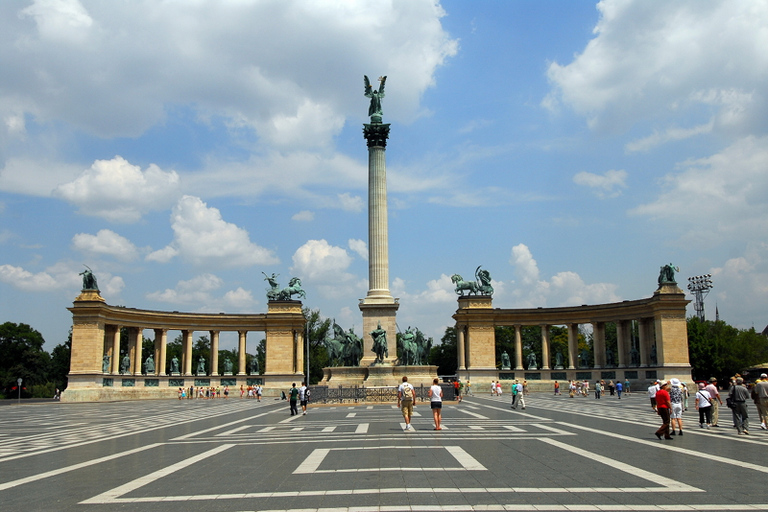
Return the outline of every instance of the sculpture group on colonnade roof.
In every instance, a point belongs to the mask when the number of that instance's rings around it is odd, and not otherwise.
[[[306,298],[306,294],[301,285],[301,281],[297,276],[290,279],[288,287],[281,289],[277,281],[278,274],[272,273],[270,276],[263,272],[262,272],[265,276],[265,280],[269,282],[270,286],[267,290],[267,297],[269,301],[285,301],[292,300],[292,295],[298,295],[299,298]]]
[[[84,265],[87,269],[82,272],[79,275],[83,276],[83,286],[82,291],[99,291],[99,290],[96,278],[92,271],[89,267]]]
[[[475,272],[476,281],[465,281],[461,275],[455,274],[451,276],[451,280],[455,287],[455,292],[460,296],[464,296],[464,291],[467,291],[467,295],[475,294],[492,296],[494,291],[491,285],[491,278],[490,273],[486,270],[481,270],[481,266],[478,266]]]
[[[679,268],[670,263],[666,265],[660,267],[660,274],[658,280],[658,285],[669,284],[677,284],[675,278],[675,272],[680,272]]]

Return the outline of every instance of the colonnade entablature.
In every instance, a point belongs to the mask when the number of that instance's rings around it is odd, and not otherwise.
[[[599,380],[606,375],[613,379],[632,378],[644,383],[648,380],[676,377],[690,381],[690,365],[688,357],[686,306],[689,302],[676,284],[661,284],[652,297],[615,303],[547,308],[502,309],[493,307],[491,296],[472,295],[459,297],[457,310],[453,317],[456,322],[458,367],[459,376],[482,384],[487,381],[511,378],[541,381],[564,380]],[[514,361],[496,361],[495,327],[514,327],[515,339]],[[539,326],[541,330],[541,358],[524,361],[521,332],[523,326]],[[567,354],[551,354],[550,326],[566,326],[568,331]],[[579,325],[591,325],[593,343],[591,353],[580,353],[578,347]],[[616,353],[606,347],[605,326],[608,322],[616,325]],[[632,322],[637,326],[637,339],[632,338]]]
[[[278,391],[303,378],[303,352],[305,321],[300,300],[269,301],[267,313],[247,314],[171,312],[137,309],[108,305],[95,289],[83,292],[69,309],[73,316],[72,343],[69,383],[62,399],[76,401],[118,398],[146,398],[171,396],[181,386],[222,384],[237,385],[256,380]],[[263,372],[257,374],[258,379],[246,379],[252,372],[246,370],[246,353],[247,335],[252,332],[263,332],[266,343],[266,356]],[[219,376],[219,336],[221,332],[238,332],[237,363],[224,361],[225,369]],[[194,332],[204,332],[210,336],[211,348],[208,361],[210,370],[193,367],[192,354]],[[168,331],[180,331],[182,338],[181,360],[167,361]],[[154,350],[150,357],[142,360],[142,333],[147,328],[155,331]],[[128,349],[120,356],[121,329],[128,329]],[[120,390],[121,386],[133,389]]]

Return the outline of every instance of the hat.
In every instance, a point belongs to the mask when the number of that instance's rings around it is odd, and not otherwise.
[[[762,378],[768,378],[768,374],[764,373],[763,373],[759,376]]]
[[[670,382],[672,386],[679,387],[681,383],[680,380],[676,378],[672,378]]]
[[[703,382],[699,382],[698,385],[699,389],[701,389],[705,388],[705,384]]]
[[[708,382],[712,383],[713,382],[717,382],[717,379],[715,377],[711,377]]]

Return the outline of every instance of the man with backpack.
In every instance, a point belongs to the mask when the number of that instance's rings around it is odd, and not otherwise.
[[[403,376],[402,383],[398,388],[398,406],[401,410],[405,421],[405,426],[404,431],[410,431],[412,428],[410,423],[413,412],[414,404],[416,396],[414,386],[407,382],[407,376]]]
[[[299,398],[302,409],[302,415],[306,415],[307,408],[307,404],[309,400],[310,392],[309,388],[305,382],[303,382],[301,387],[299,390]]]

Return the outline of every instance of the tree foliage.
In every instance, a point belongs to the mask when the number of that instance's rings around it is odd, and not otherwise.
[[[457,335],[455,327],[447,327],[439,343],[432,346],[430,350],[429,359],[429,364],[438,366],[437,371],[438,375],[456,375],[458,365],[457,352]]]
[[[45,384],[49,379],[51,364],[51,357],[43,348],[45,341],[39,332],[26,324],[18,324],[7,322],[0,326],[0,388],[6,396],[16,395],[17,379],[22,378],[22,397],[32,396],[31,390],[32,386]]]
[[[768,338],[756,332],[754,328],[742,330],[729,325],[722,321],[701,321],[696,317],[692,317],[687,320],[688,332],[689,358],[695,380],[704,380],[714,376],[721,382],[727,382],[731,376],[742,371],[746,368],[768,362]]]

